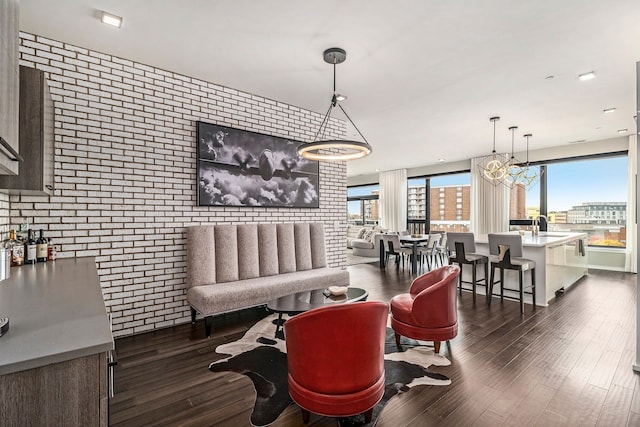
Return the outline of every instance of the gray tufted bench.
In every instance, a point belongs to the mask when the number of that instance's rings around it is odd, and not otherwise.
[[[294,293],[310,290],[349,285],[349,273],[345,270],[327,267],[324,236],[324,227],[322,223],[289,223],[279,224],[206,225],[187,227],[187,300],[191,307],[192,322],[195,323],[196,313],[201,313],[205,318],[205,332],[210,336],[213,315],[266,304],[270,300]]]

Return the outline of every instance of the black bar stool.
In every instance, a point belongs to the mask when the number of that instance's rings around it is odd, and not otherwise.
[[[522,258],[523,253],[522,238],[520,235],[506,234],[489,234],[488,236],[491,259],[491,265],[490,288],[488,303],[490,306],[493,292],[495,269],[499,267],[500,273],[500,296],[502,301],[505,298],[510,299],[519,300],[521,313],[524,313],[524,294],[532,294],[533,308],[536,309],[535,282],[535,270],[536,264],[533,260]],[[519,271],[519,289],[510,289],[504,287],[504,269]],[[524,280],[524,272],[530,269],[531,281],[530,291],[525,291]],[[504,296],[504,289],[518,291],[520,297],[516,298]]]
[[[463,289],[472,291],[474,305],[476,300],[476,286],[486,286],[487,299],[489,297],[488,274],[488,256],[476,253],[475,238],[473,233],[467,233],[447,232],[447,244],[449,251],[449,263],[457,263],[460,267],[461,271],[459,277],[459,291],[461,295]],[[462,268],[463,264],[467,264],[471,266],[472,270],[472,278],[471,282],[463,280]],[[480,264],[484,266],[484,277],[480,279],[477,278],[477,268]],[[463,288],[463,283],[472,285],[471,289]]]

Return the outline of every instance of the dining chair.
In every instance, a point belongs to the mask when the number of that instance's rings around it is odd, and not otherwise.
[[[496,267],[500,272],[500,297],[502,301],[504,298],[518,300],[520,304],[520,312],[524,314],[524,294],[531,294],[534,310],[536,306],[535,287],[536,283],[535,278],[535,270],[536,264],[534,260],[523,258],[523,253],[522,236],[510,234],[488,234],[491,268],[490,282],[488,304],[491,305]],[[504,270],[514,270],[518,272],[519,278],[519,285],[518,289],[505,288],[504,283]],[[524,273],[530,270],[531,282],[530,291],[525,291],[524,280]],[[504,295],[504,289],[518,292],[518,298],[514,298]]]
[[[395,234],[388,234],[383,237],[383,241],[386,243],[385,260],[385,264],[387,264],[391,256],[394,256],[394,258],[397,268],[399,268],[400,260],[402,260],[402,264],[404,269],[405,256],[411,257],[412,253],[412,250],[402,247],[400,240],[399,235]]]
[[[426,258],[428,270],[430,271],[433,267],[437,266],[437,256],[436,258],[437,250],[437,246],[439,243],[442,235],[435,233],[430,233],[427,241],[425,245],[420,247],[419,254],[422,265],[422,257]]]
[[[476,253],[475,238],[474,233],[449,232],[447,243],[450,255],[449,257],[450,263],[457,263],[460,267],[461,271],[459,277],[459,291],[461,295],[463,289],[472,291],[474,305],[476,301],[476,290],[477,286],[485,286],[487,302],[489,298],[488,273],[488,264],[489,260],[488,256]],[[472,276],[472,281],[467,281],[463,280],[462,268],[465,264],[471,266]],[[477,267],[481,265],[484,266],[484,278],[477,279]],[[471,284],[471,289],[464,288],[462,284]]]
[[[445,266],[445,258],[447,262],[448,265],[449,263],[449,252],[447,248],[447,238],[448,240],[447,232],[445,232],[442,236],[440,242],[436,246],[436,253],[440,261],[441,266]]]

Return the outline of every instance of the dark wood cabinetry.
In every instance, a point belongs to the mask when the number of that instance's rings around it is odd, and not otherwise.
[[[4,397],[0,404],[0,425],[25,425],[94,426],[106,426],[108,407],[106,372],[106,353],[100,353],[10,374],[2,376],[0,382],[0,394]]]
[[[0,137],[10,145],[14,150],[18,152],[18,132],[19,66],[19,53],[18,46],[19,0],[2,0],[0,4]],[[4,148],[0,146],[0,173],[15,175],[18,171],[18,162],[10,159],[15,158]]]
[[[53,144],[54,115],[52,98],[43,71],[20,66],[20,102],[19,125],[19,152],[24,161],[20,163],[18,176],[0,176],[0,190],[8,190],[10,194],[48,195],[52,194],[54,181]]]

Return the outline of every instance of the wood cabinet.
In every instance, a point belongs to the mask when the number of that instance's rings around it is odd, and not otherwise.
[[[14,150],[18,151],[18,128],[19,72],[19,52],[18,48],[19,26],[19,0],[2,0],[0,4],[0,135]],[[14,156],[4,148],[0,146],[0,173],[13,175],[18,174],[19,162],[11,160]]]
[[[0,385],[0,425],[25,425],[90,426],[106,426],[108,407],[106,372],[107,374],[106,353],[101,353],[1,376]]]
[[[45,77],[44,72],[31,68],[20,66],[20,73],[19,152],[24,160],[20,163],[18,176],[0,176],[0,189],[7,190],[11,194],[44,195],[52,195],[54,180],[54,164],[53,160],[54,148],[54,118],[53,103]]]

